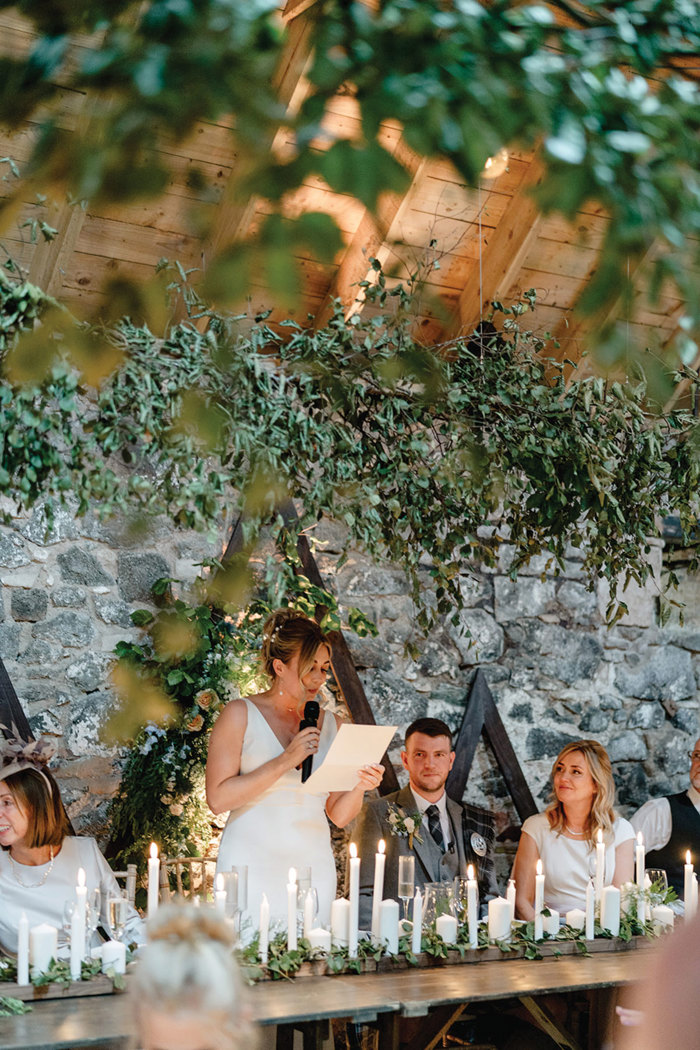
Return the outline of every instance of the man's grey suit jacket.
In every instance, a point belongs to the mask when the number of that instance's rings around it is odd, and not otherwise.
[[[406,786],[399,791],[380,798],[366,801],[352,831],[351,840],[356,843],[361,860],[360,873],[360,929],[370,929],[375,859],[378,841],[383,838],[387,846],[383,897],[398,899],[398,857],[411,855],[415,856],[415,887],[422,890],[426,883],[448,879],[455,873],[466,877],[468,864],[474,865],[477,875],[482,910],[489,899],[499,895],[494,868],[495,829],[492,815],[482,809],[447,798],[447,810],[454,834],[454,849],[457,857],[446,854],[441,862],[439,851],[429,839],[430,833],[425,822],[419,827],[422,843],[414,839],[411,850],[408,837],[392,834],[388,818],[392,802],[406,817],[415,814],[419,809],[410,787]],[[472,836],[480,836],[486,844],[486,852],[482,857],[473,849]]]

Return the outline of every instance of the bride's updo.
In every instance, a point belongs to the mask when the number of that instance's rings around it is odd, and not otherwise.
[[[299,678],[303,677],[312,667],[319,647],[324,644],[330,652],[331,646],[327,637],[315,621],[293,609],[284,608],[277,610],[269,617],[264,626],[261,654],[262,668],[272,681],[275,677],[273,661],[278,659],[287,664],[298,652],[299,656]]]
[[[238,967],[233,955],[233,934],[230,926],[214,911],[184,903],[174,903],[162,907],[148,924],[148,944],[140,954],[137,979],[132,986],[132,997],[135,1003],[140,1046],[147,1050],[151,1047],[168,1047],[176,1032],[178,1047],[187,1045],[187,1032],[192,1032],[192,1050],[205,1046],[214,1050],[248,1050],[256,1045],[255,1031]]]

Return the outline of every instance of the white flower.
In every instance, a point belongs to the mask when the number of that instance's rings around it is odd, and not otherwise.
[[[388,818],[389,822],[393,825],[396,825],[399,819],[398,814],[394,811],[390,811]]]
[[[415,832],[415,820],[411,817],[407,817],[405,820],[405,827],[409,834]]]

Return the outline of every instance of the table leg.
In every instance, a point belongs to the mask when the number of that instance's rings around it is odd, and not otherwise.
[[[619,989],[615,987],[602,987],[590,991],[589,1036],[588,1042],[589,1050],[613,1050],[613,1028],[615,1017],[615,1007],[617,1003]]]
[[[546,1007],[530,996],[520,996],[519,1000],[533,1018],[538,1026],[563,1050],[583,1050],[580,1043],[571,1035]]]

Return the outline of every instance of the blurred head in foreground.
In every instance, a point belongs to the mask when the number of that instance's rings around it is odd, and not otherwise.
[[[246,1050],[255,1046],[254,1030],[238,967],[232,954],[233,941],[230,929],[215,911],[180,903],[164,906],[148,924],[149,942],[140,955],[137,978],[132,993],[135,1004],[139,1046],[144,1050]]]

